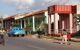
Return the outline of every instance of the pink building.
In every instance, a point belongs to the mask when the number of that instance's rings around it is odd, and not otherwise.
[[[76,18],[75,14],[77,13],[76,10],[77,12],[77,7],[76,6],[68,5],[55,5],[48,7],[48,30],[49,34],[56,33],[54,34],[61,33],[63,29],[65,29],[69,32],[72,33],[77,31],[76,20],[75,16]],[[54,15],[54,32],[51,31],[51,15]],[[59,16],[59,21],[58,19]]]

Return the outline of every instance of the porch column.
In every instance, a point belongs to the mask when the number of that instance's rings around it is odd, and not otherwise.
[[[69,27],[70,25],[69,31],[70,29],[70,33],[72,33],[72,13],[70,13],[69,22],[70,20]]]
[[[26,28],[26,19],[24,19],[24,28]]]
[[[20,19],[20,24],[22,29],[22,19]]]
[[[34,16],[32,17],[33,23],[33,31],[35,31],[35,17]]]
[[[45,21],[48,25],[48,11],[47,11],[43,14],[46,16]]]
[[[64,28],[64,20],[62,20],[62,31]]]
[[[51,34],[51,15],[48,15],[48,33]]]
[[[59,18],[58,13],[55,13],[54,16],[54,33],[57,34],[58,32],[58,16]]]

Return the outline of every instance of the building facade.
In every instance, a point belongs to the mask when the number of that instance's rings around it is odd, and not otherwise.
[[[54,32],[52,33],[56,34],[61,33],[64,28],[65,30],[66,28],[67,32],[73,33],[77,31],[76,23],[76,19],[74,18],[76,18],[75,14],[77,14],[77,7],[76,6],[68,5],[54,5],[49,7],[48,8],[48,18],[49,24],[48,22],[49,26],[48,24],[49,29],[48,30],[49,34],[52,34],[51,29],[51,15],[54,15]],[[59,21],[58,19],[59,17]],[[58,22],[59,22],[59,23],[58,24]]]
[[[17,15],[12,16],[9,18],[4,19],[4,22],[5,28],[9,27],[9,29],[12,25],[17,24],[22,28],[24,28],[29,31],[37,31],[38,28],[42,27],[43,21],[42,19],[45,17],[44,21],[45,20],[44,22],[48,25],[48,29],[47,30],[48,34],[56,34],[61,33],[64,28],[65,30],[66,28],[67,32],[73,33],[77,31],[76,21],[76,17],[75,14],[77,14],[77,7],[76,6],[68,5],[54,5],[49,7],[48,6],[48,10],[43,10],[35,12],[28,13]]]

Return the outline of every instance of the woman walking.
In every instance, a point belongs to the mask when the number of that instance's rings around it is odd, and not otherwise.
[[[62,42],[63,44],[67,44],[68,43],[67,38],[67,32],[64,28],[63,31]]]

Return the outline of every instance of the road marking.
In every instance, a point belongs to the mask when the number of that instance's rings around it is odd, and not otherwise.
[[[33,45],[29,45],[27,46],[31,47],[42,50],[46,50],[46,49],[39,47]]]

